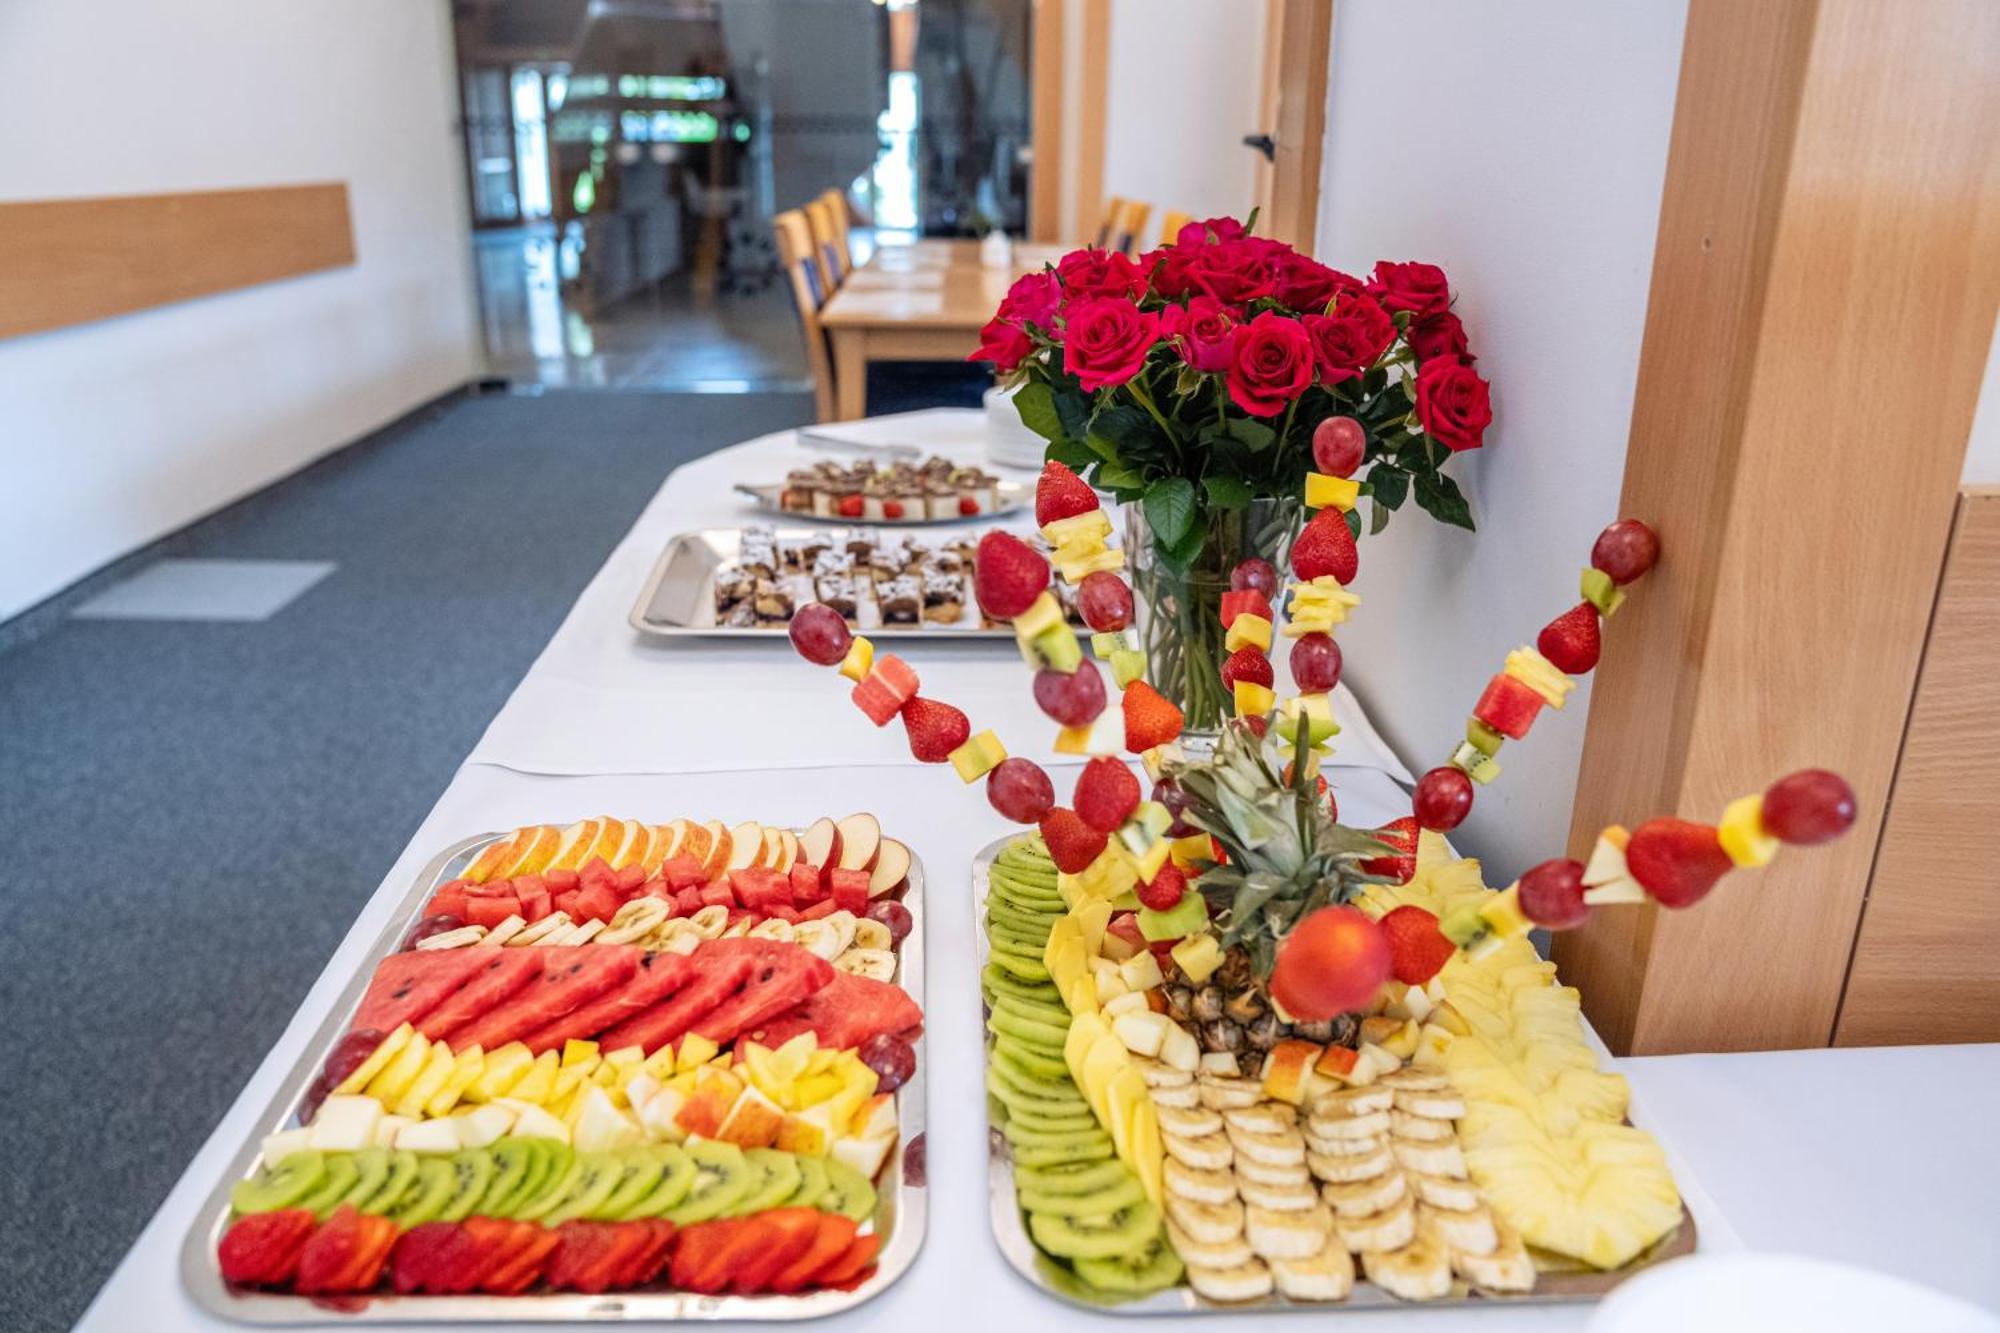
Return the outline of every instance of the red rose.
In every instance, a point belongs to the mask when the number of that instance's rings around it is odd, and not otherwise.
[[[1302,312],[1322,313],[1337,296],[1346,293],[1359,293],[1363,287],[1358,279],[1330,268],[1287,248],[1279,257],[1275,269],[1274,295],[1285,307]]]
[[[1195,246],[1209,243],[1211,239],[1219,241],[1231,241],[1241,239],[1245,234],[1242,224],[1236,219],[1227,216],[1185,223],[1176,234],[1176,241],[1182,246]]]
[[[1447,310],[1429,315],[1413,322],[1407,331],[1408,340],[1419,365],[1440,356],[1448,356],[1469,363],[1473,361],[1462,322],[1453,312]]]
[[[1197,371],[1212,373],[1225,370],[1230,363],[1232,336],[1241,313],[1207,296],[1197,295],[1186,307],[1169,306],[1160,313],[1160,334],[1172,341],[1183,361]]]
[[[1366,290],[1391,312],[1408,311],[1419,316],[1445,311],[1451,301],[1447,281],[1442,270],[1434,265],[1418,262],[1399,263],[1378,260]]]
[[[1397,331],[1391,318],[1375,301],[1364,295],[1352,295],[1340,300],[1331,316],[1309,315],[1302,320],[1312,342],[1320,380],[1330,386],[1355,377],[1371,367],[1393,342]]]
[[[1181,244],[1158,249],[1141,256],[1140,265],[1150,276],[1153,291],[1171,300],[1187,296],[1195,290],[1194,269],[1199,258],[1201,246]]]
[[[1001,374],[1012,373],[1033,350],[1033,342],[1020,327],[1001,318],[995,318],[982,327],[979,347],[965,358],[969,361],[991,361]]]
[[[1226,383],[1235,405],[1252,416],[1273,417],[1311,384],[1313,373],[1313,347],[1304,327],[1296,320],[1267,310],[1234,331]]]
[[[1003,299],[997,312],[999,318],[1017,324],[1033,324],[1046,330],[1052,327],[1054,318],[1062,299],[1061,285],[1055,273],[1043,271],[1027,274],[1016,280]]]
[[[1066,299],[1071,302],[1095,296],[1139,298],[1146,290],[1146,276],[1140,267],[1124,254],[1092,247],[1070,252],[1059,260],[1055,271]]]
[[[1112,297],[1089,297],[1068,307],[1064,339],[1065,367],[1077,376],[1085,390],[1091,391],[1124,383],[1138,373],[1158,336],[1159,317],[1139,310],[1131,301]]]
[[[1448,355],[1427,361],[1420,366],[1416,381],[1415,412],[1423,428],[1452,452],[1481,448],[1484,430],[1492,421],[1488,384],[1468,366]]]
[[[1225,303],[1240,305],[1273,294],[1275,251],[1285,248],[1266,241],[1248,237],[1201,247],[1191,265],[1191,275],[1195,288]]]

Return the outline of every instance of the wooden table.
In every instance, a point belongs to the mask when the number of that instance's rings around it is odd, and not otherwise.
[[[848,276],[821,312],[821,322],[832,343],[839,419],[858,419],[866,414],[866,372],[870,361],[960,361],[976,347],[978,331],[991,318],[1010,285],[1020,274],[1053,262],[1063,251],[1062,247],[1016,243],[1011,267],[989,270],[979,263],[979,243],[971,240],[921,240],[908,245],[886,246]]]

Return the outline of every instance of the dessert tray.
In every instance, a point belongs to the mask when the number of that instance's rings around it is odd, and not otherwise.
[[[895,459],[883,462],[867,459],[846,463],[826,460],[790,473],[782,483],[736,485],[736,490],[764,509],[789,516],[841,523],[901,526],[960,521],[1009,513],[1022,507],[1030,493],[1026,486],[1000,479],[975,467],[960,466],[935,456],[919,463]]]
[[[1063,946],[1046,942],[1091,909],[1069,907],[1036,835],[1000,839],[979,852],[972,869],[988,1033],[989,1183],[992,1225],[999,1248],[1020,1276],[1061,1300],[1116,1314],[1321,1311],[1426,1303],[1445,1306],[1595,1301],[1634,1272],[1695,1249],[1695,1222],[1679,1202],[1680,1224],[1629,1262],[1608,1270],[1526,1245],[1509,1220],[1531,1212],[1485,1195],[1463,1164],[1466,1102],[1439,1063],[1369,1053],[1402,1048],[1404,1033],[1430,1035],[1403,1015],[1429,998],[1396,997],[1355,1032],[1246,1020],[1253,995],[1218,973],[1196,988],[1169,956],[1117,942],[1124,929],[1102,911],[1097,939],[1083,938],[1108,1023],[1091,1044],[1083,1019],[1069,1016],[1047,965]],[[1651,1143],[1629,1126],[1605,1126],[1637,1154]],[[1596,1203],[1612,1228],[1621,1205],[1608,1195]],[[1218,1017],[1205,1024],[1187,1008],[1219,1003]],[[1388,1033],[1388,1049],[1365,1038]]]
[[[895,1281],[914,1259],[924,1235],[923,870],[906,847],[860,813],[798,829],[682,819],[658,826],[606,817],[471,838],[445,849],[421,875],[197,1216],[181,1249],[182,1281],[211,1314],[245,1324],[785,1320],[818,1317],[860,1305]]]
[[[1010,637],[1007,627],[993,627],[981,613],[971,592],[977,533],[950,537],[891,536],[855,530],[755,527],[681,533],[669,540],[640,592],[629,618],[633,628],[648,636],[714,638],[783,636],[796,609],[815,601],[834,607],[854,629],[872,636],[961,638]],[[1072,595],[1063,608],[1072,624],[1082,624]]]

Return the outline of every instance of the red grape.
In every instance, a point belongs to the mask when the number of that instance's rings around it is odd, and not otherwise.
[[[1190,836],[1200,831],[1184,820],[1181,815],[1190,802],[1186,793],[1175,780],[1169,777],[1161,777],[1155,784],[1151,792],[1150,799],[1164,806],[1174,818],[1167,830],[1167,836],[1176,838]]]
[[[1416,786],[1413,802],[1413,813],[1422,828],[1443,832],[1457,827],[1471,811],[1474,795],[1471,779],[1463,772],[1452,766],[1440,766],[1425,773]]]
[[[321,1106],[337,1084],[322,1074],[315,1077],[304,1093],[297,1111],[298,1120],[301,1125],[309,1125],[316,1115]]]
[[[830,607],[820,603],[810,603],[797,609],[790,622],[789,635],[796,650],[807,660],[820,665],[835,665],[843,660],[850,648],[852,635],[844,619]]]
[[[371,1056],[384,1039],[384,1033],[374,1029],[356,1029],[344,1035],[330,1051],[323,1064],[320,1077],[325,1080],[329,1088],[339,1085]]]
[[[1535,924],[1551,930],[1569,929],[1581,925],[1588,916],[1590,909],[1584,901],[1583,864],[1573,859],[1555,859],[1538,864],[1525,873],[1519,881],[1518,898],[1521,911]]]
[[[1329,693],[1339,682],[1342,666],[1342,653],[1337,643],[1328,634],[1316,632],[1304,635],[1295,641],[1290,654],[1290,667],[1296,686],[1303,693]]]
[[[878,1080],[876,1091],[880,1093],[894,1092],[906,1083],[916,1069],[916,1056],[911,1044],[898,1035],[879,1033],[863,1042],[857,1053],[861,1062],[877,1074]]]
[[[1163,864],[1153,880],[1136,888],[1136,895],[1140,903],[1151,910],[1164,912],[1173,909],[1182,898],[1186,888],[1185,877],[1177,867],[1170,862]]]
[[[1233,652],[1224,662],[1219,673],[1224,686],[1233,691],[1234,684],[1239,680],[1246,680],[1269,688],[1274,683],[1274,673],[1269,659],[1263,652],[1252,646],[1246,646]]]
[[[989,801],[996,810],[1009,820],[1024,824],[1037,824],[1054,806],[1054,795],[1051,779],[1040,766],[1025,758],[1013,757],[1005,760],[992,771],[987,784]]]
[[[460,917],[449,913],[442,913],[422,918],[406,935],[400,948],[405,951],[413,949],[421,941],[435,935],[462,928],[465,923]]]
[[[1829,841],[1846,831],[1856,819],[1856,801],[1852,789],[1842,777],[1827,770],[1813,769],[1796,772],[1774,782],[1764,793],[1761,819],[1766,832],[1786,843],[1796,845],[1811,845]]]
[[[1608,526],[1597,538],[1591,552],[1591,565],[1610,576],[1615,584],[1624,585],[1642,576],[1652,568],[1659,555],[1660,544],[1657,535],[1644,523],[1635,519],[1621,519]]]
[[[1036,701],[1046,715],[1065,727],[1082,726],[1093,721],[1104,711],[1107,696],[1099,670],[1089,658],[1083,658],[1073,672],[1066,673],[1051,669],[1039,670],[1034,677],[1033,690]]]
[[[1076,597],[1078,609],[1088,627],[1097,632],[1113,632],[1125,629],[1132,623],[1134,606],[1132,593],[1125,581],[1116,574],[1106,570],[1099,570],[1086,576],[1078,587]]]
[[[1235,591],[1257,591],[1269,599],[1276,595],[1278,584],[1277,571],[1270,561],[1257,557],[1249,557],[1239,562],[1232,570],[1230,577],[1230,590]]]
[[[879,901],[870,905],[866,914],[869,919],[876,921],[887,927],[891,935],[892,945],[899,944],[913,929],[913,920],[910,912],[902,903],[893,901]]]
[[[1315,463],[1321,473],[1343,478],[1351,477],[1365,457],[1366,433],[1356,418],[1345,416],[1331,416],[1318,423],[1312,435],[1312,449]]]

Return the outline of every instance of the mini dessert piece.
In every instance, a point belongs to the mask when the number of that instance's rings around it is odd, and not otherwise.
[[[857,617],[857,594],[854,580],[848,573],[828,573],[815,578],[815,592],[819,601],[835,611],[848,621],[854,621]]]
[[[795,470],[787,475],[785,484],[780,493],[780,507],[788,512],[813,513],[819,477],[813,470]]]
[[[784,625],[789,623],[794,607],[793,596],[773,579],[761,579],[757,580],[753,601],[754,613],[759,623]]]
[[[877,581],[875,589],[877,603],[883,624],[916,624],[921,617],[922,597],[921,586],[915,576],[899,575]]]
[[[922,578],[924,620],[932,623],[955,624],[962,616],[965,597],[965,582],[963,576],[939,571],[934,568],[925,572]]]

